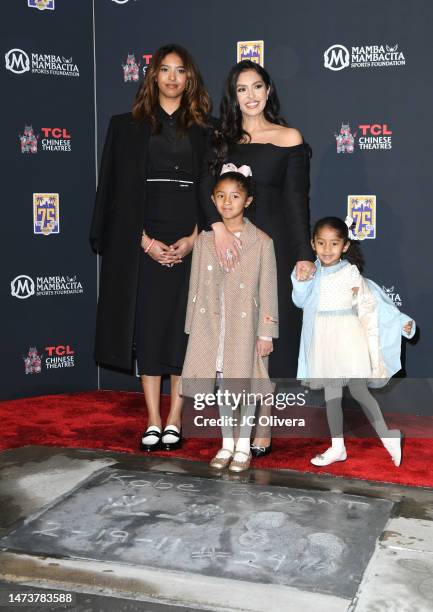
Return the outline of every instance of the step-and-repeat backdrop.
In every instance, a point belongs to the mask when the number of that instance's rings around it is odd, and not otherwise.
[[[432,376],[433,329],[431,324],[432,278],[430,259],[433,214],[430,202],[433,184],[432,173],[431,111],[433,100],[431,79],[432,43],[430,27],[433,17],[433,4],[426,0],[377,2],[373,0],[309,0],[301,3],[289,0],[234,2],[228,0],[149,3],[144,0],[99,0],[95,3],[98,148],[100,154],[109,118],[113,114],[128,111],[153,51],[164,43],[177,42],[187,47],[196,59],[214,102],[214,112],[217,116],[224,79],[231,66],[242,57],[261,62],[275,80],[284,115],[290,124],[300,129],[313,150],[311,205],[312,220],[330,214],[345,217],[348,211],[356,221],[367,263],[365,274],[384,288],[397,306],[414,317],[421,328],[417,343],[406,343],[405,360],[408,379],[395,382],[381,393],[383,405],[410,412],[428,410],[427,399],[431,394],[427,378]],[[139,389],[134,377],[101,369],[101,387]]]
[[[420,331],[416,341],[404,344],[405,375],[380,393],[384,404],[406,412],[426,413],[431,392],[433,331],[431,323],[432,277],[430,259],[433,213],[430,204],[433,183],[430,165],[432,160],[431,113],[433,94],[431,80],[433,4],[427,0],[391,0],[383,4],[372,0],[310,0],[300,3],[289,0],[234,2],[228,0],[151,3],[141,0],[43,0],[8,0],[4,12],[3,115],[3,219],[8,222],[3,233],[2,297],[4,330],[1,355],[5,394],[11,395],[83,389],[96,386],[96,371],[91,358],[97,275],[95,262],[86,242],[94,189],[94,158],[93,40],[96,60],[96,146],[99,160],[110,115],[128,111],[154,50],[169,41],[185,45],[196,59],[212,97],[216,116],[225,76],[237,59],[248,58],[263,64],[275,80],[286,120],[300,129],[313,150],[311,204],[312,220],[329,214],[353,216],[367,262],[365,274],[381,285],[400,309],[416,318]],[[100,368],[100,388],[139,390],[135,376]]]
[[[94,332],[96,289],[96,261],[89,248],[87,237],[95,185],[95,148],[93,40],[92,3],[86,0],[3,0],[1,10],[1,169],[1,255],[0,278],[1,312],[1,343],[0,370],[2,398],[93,389],[97,388],[97,369],[93,361],[92,339]]]

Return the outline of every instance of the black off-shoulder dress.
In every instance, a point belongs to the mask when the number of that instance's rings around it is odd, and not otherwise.
[[[292,291],[291,272],[296,262],[306,260],[314,261],[314,255],[310,243],[309,187],[309,163],[312,149],[305,143],[290,147],[282,147],[271,144],[251,143],[230,145],[226,161],[233,163],[238,167],[245,164],[251,167],[253,176],[255,195],[253,204],[246,210],[246,216],[259,228],[268,234],[274,241],[277,269],[279,317],[279,338],[274,341],[274,350],[269,359],[269,373],[272,378],[296,378],[302,316],[302,312],[294,306],[291,296]],[[217,174],[205,170],[201,180],[201,204],[209,224],[222,220],[209,197]]]

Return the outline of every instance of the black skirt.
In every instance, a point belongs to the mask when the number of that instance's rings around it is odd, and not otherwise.
[[[142,251],[140,261],[135,330],[135,341],[138,375],[148,375],[181,374],[188,338],[184,330],[192,254],[184,258],[182,263],[169,267],[163,266]],[[148,182],[144,228],[149,236],[170,245],[193,232],[197,221],[197,201],[195,185],[187,183],[163,182]]]

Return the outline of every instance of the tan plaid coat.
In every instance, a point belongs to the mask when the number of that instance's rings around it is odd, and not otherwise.
[[[182,374],[181,393],[186,396],[191,396],[198,392],[205,393],[213,391],[216,372],[216,362],[219,340],[221,319],[220,304],[220,285],[224,284],[225,312],[225,333],[223,365],[225,380],[240,379],[248,385],[251,392],[271,393],[274,388],[267,374],[267,359],[257,356],[256,343],[258,336],[278,337],[278,305],[276,263],[272,239],[247,220],[241,236],[242,248],[240,263],[233,272],[227,273],[220,268],[214,244],[213,232],[202,232],[196,240],[193,253],[185,328],[189,340]]]

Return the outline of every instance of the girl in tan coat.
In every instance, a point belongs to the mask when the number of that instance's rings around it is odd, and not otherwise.
[[[278,337],[278,310],[275,254],[272,239],[244,217],[244,209],[251,204],[251,169],[247,166],[238,167],[226,163],[213,190],[212,199],[227,229],[238,237],[242,245],[242,255],[239,265],[229,274],[221,265],[216,252],[212,232],[201,232],[194,246],[185,329],[189,339],[182,375],[182,395],[190,397],[214,392],[216,381],[219,387],[242,393],[271,394],[274,388],[267,373],[267,358],[273,349],[272,339]],[[250,435],[254,420],[255,404],[242,407],[240,416],[241,434],[235,444],[232,424],[234,416],[231,406],[219,405],[223,439],[221,448],[211,462],[211,467],[239,472],[248,469],[251,460]]]

